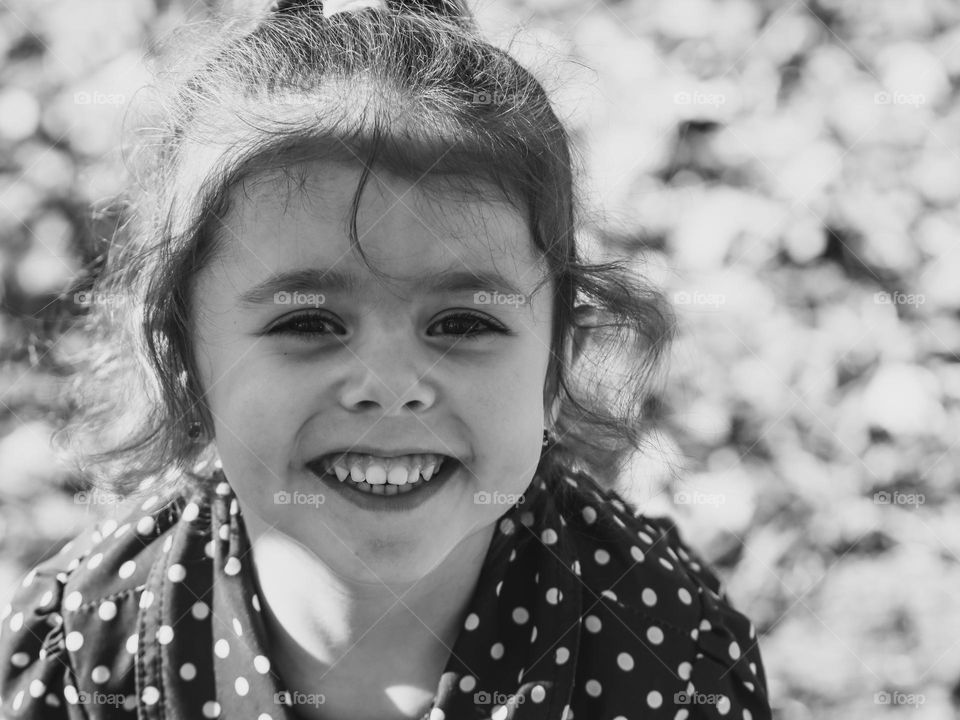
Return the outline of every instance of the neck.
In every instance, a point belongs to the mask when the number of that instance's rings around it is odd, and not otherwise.
[[[316,693],[318,687],[337,687],[338,695],[347,695],[341,688],[353,685],[367,692],[378,686],[395,701],[395,706],[409,705],[411,717],[432,696],[459,633],[495,527],[473,534],[451,551],[441,563],[421,579],[401,585],[355,581],[338,574],[308,548],[276,528],[265,525],[254,513],[244,517],[251,543],[254,571],[268,633],[271,658],[288,687]],[[397,687],[414,689],[406,695]]]

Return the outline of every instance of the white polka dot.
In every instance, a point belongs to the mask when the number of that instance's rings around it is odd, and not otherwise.
[[[141,694],[141,698],[146,705],[153,705],[159,700],[159,692],[157,688],[153,686],[146,686]]]
[[[224,639],[220,639],[215,643],[215,647],[214,649],[217,656],[221,658],[226,658],[229,654],[230,649],[228,642]]]
[[[502,581],[499,581],[496,586],[495,589],[495,594],[498,598],[499,597],[502,585]]]
[[[122,564],[118,570],[118,574],[120,578],[124,579],[128,578],[135,572],[136,568],[136,563],[132,560],[128,560]]]
[[[273,720],[272,716],[266,713],[262,713],[258,716],[258,720]]]
[[[155,522],[152,516],[145,516],[138,521],[136,528],[137,533],[141,535],[147,535],[153,532],[155,528]]]
[[[680,709],[677,713],[674,718],[674,720],[686,720],[689,716],[689,712],[685,709]]]
[[[651,536],[646,533],[642,531],[638,531],[638,537],[648,544],[652,544],[653,540]]]
[[[596,511],[593,507],[589,506],[585,506],[582,511],[582,515],[584,520],[587,524],[593,524],[597,517]]]
[[[38,698],[44,694],[46,687],[42,680],[34,679],[29,686],[29,693],[33,698]]]
[[[531,700],[535,703],[540,703],[545,699],[546,693],[545,689],[540,685],[535,685],[531,690],[530,694]]]
[[[646,699],[648,705],[652,708],[658,708],[662,705],[663,699],[661,693],[655,690],[648,692]]]
[[[570,655],[568,648],[561,647],[556,650],[555,657],[555,661],[557,665],[562,665],[569,659]]]
[[[654,590],[650,588],[645,588],[642,592],[641,598],[644,604],[651,607],[655,605],[657,601],[657,596]]]
[[[228,575],[236,575],[240,570],[241,565],[239,560],[235,557],[229,557],[224,567],[224,572]]]
[[[716,708],[717,712],[721,715],[727,715],[731,708],[731,704],[730,699],[726,696],[721,694],[719,698],[716,702]]]
[[[692,667],[691,663],[685,661],[681,663],[678,667],[678,675],[681,679],[685,680],[689,680]]]
[[[167,574],[168,579],[172,582],[182,582],[186,576],[186,570],[183,565],[176,563],[169,567]]]
[[[664,635],[662,630],[655,626],[653,626],[648,629],[646,634],[647,638],[651,643],[656,644],[661,644],[664,639]]]
[[[99,566],[102,561],[103,557],[103,553],[97,553],[88,560],[87,567],[89,569],[94,569]]]
[[[631,671],[634,667],[634,661],[631,655],[625,652],[621,652],[617,657],[617,662],[619,667],[625,671]]]
[[[239,511],[238,503],[236,499],[237,498],[233,498],[230,503],[229,514],[232,515],[237,515]]]
[[[125,696],[123,703],[124,709],[129,712],[133,712],[136,708],[137,700],[135,695],[130,694]]]
[[[557,588],[549,588],[546,594],[546,599],[549,604],[554,605],[558,604],[562,598],[562,592]]]
[[[258,673],[262,674],[266,674],[270,669],[270,662],[268,658],[262,655],[257,655],[254,659],[253,663],[255,668]]]
[[[238,695],[244,696],[248,693],[249,689],[249,682],[243,677],[241,676],[236,678],[235,683],[235,689]]]
[[[504,518],[499,525],[500,532],[505,535],[512,535],[515,531],[515,524],[512,519],[508,518]]]
[[[146,511],[157,503],[160,497],[153,495],[143,502],[141,506],[141,510]]]
[[[659,558],[659,560],[660,564],[668,570],[673,570],[673,566],[669,561],[664,558]]]
[[[505,706],[501,706],[496,708],[490,716],[491,720],[506,720],[509,714],[509,709]]]
[[[233,618],[232,623],[234,632],[238,636],[242,636],[242,627],[240,622],[238,618]]]
[[[443,710],[439,708],[434,707],[431,711],[429,716],[429,720],[446,720],[446,716]]]
[[[98,684],[102,684],[108,681],[111,675],[110,669],[103,665],[99,665],[92,670],[91,675],[92,681]]]
[[[594,615],[590,615],[585,618],[585,625],[587,630],[592,633],[598,633],[602,627],[602,623],[598,617]]]
[[[156,638],[160,645],[164,645],[168,644],[173,640],[174,634],[173,628],[168,625],[162,625],[158,630],[156,634]]]
[[[22,668],[27,666],[30,662],[29,657],[26,652],[17,652],[11,656],[11,664],[15,667]]]
[[[215,549],[215,540],[211,540],[204,545],[204,552],[206,556],[212,559],[214,557]]]
[[[517,607],[513,610],[512,617],[514,622],[521,625],[526,623],[529,618],[529,612],[525,608],[521,607]]]
[[[68,703],[73,704],[77,704],[79,700],[79,696],[75,687],[71,685],[66,685],[64,688],[64,696]],[[22,698],[22,691],[18,696],[18,698]],[[16,700],[14,704],[16,707]]]
[[[700,624],[699,629],[706,631],[712,630],[712,626],[709,620],[703,619]]]
[[[471,631],[475,629],[479,626],[479,619],[478,615],[474,613],[470,613],[467,617],[464,626],[466,630]]]
[[[573,712],[569,705],[565,705],[561,715],[561,720],[573,720],[574,716]]]
[[[82,596],[80,592],[74,591],[67,595],[63,604],[64,609],[70,611],[74,611],[78,609],[82,602]]]
[[[461,691],[465,693],[471,692],[476,686],[476,679],[471,675],[465,675],[460,681],[459,686]]]
[[[218,533],[221,540],[226,541],[229,536],[229,525],[222,525],[219,529]]]
[[[179,672],[181,678],[185,680],[185,681],[189,681],[195,678],[197,673],[196,667],[191,663],[187,662],[182,665]]]
[[[255,593],[252,597],[251,603],[253,607],[257,612],[261,612],[261,607],[260,603],[259,598]]]
[[[139,602],[139,608],[147,608],[151,606],[153,602],[154,598],[154,593],[149,590],[144,590],[141,594]]]
[[[208,701],[203,704],[202,711],[205,718],[214,718],[218,717],[221,711],[219,703],[215,701]]]
[[[541,534],[541,539],[543,543],[547,545],[551,545],[557,542],[558,538],[556,531],[550,528],[546,528]]]
[[[632,546],[630,551],[631,555],[636,562],[644,562],[644,555],[642,551],[636,546]]]
[[[218,483],[216,489],[216,493],[223,496],[230,494],[231,490],[230,486],[226,481],[222,481]]]
[[[83,645],[84,639],[83,635],[77,631],[73,631],[66,636],[65,641],[66,648],[71,651],[76,651]]]
[[[729,654],[732,659],[736,660],[740,657],[741,653],[738,643],[736,641],[732,641],[728,649]]]
[[[532,644],[536,640],[538,632],[537,628],[534,626],[531,634],[530,641]]]
[[[680,588],[678,591],[678,596],[682,603],[689,605],[692,603],[692,598],[690,592],[684,588]]]
[[[580,564],[578,560],[574,560],[571,566],[571,568],[575,575],[580,576],[581,574]]]
[[[611,590],[607,589],[607,590],[602,591],[601,596],[605,597],[615,602],[618,600],[617,595]]]
[[[129,637],[126,642],[125,646],[128,653],[132,655],[136,653],[138,645],[138,635],[134,634]]]
[[[191,613],[196,620],[204,620],[209,614],[209,606],[202,601],[195,602],[191,609]]]
[[[40,608],[45,608],[50,604],[53,599],[53,595],[52,591],[48,590],[41,596],[39,603]]]
[[[588,694],[593,697],[599,697],[602,693],[602,688],[600,683],[596,679],[592,679],[587,681],[585,685],[585,689]]]
[[[596,563],[600,565],[604,565],[608,563],[610,559],[610,555],[606,550],[602,549],[598,549],[594,554],[594,559]]]
[[[180,518],[187,522],[191,522],[199,517],[199,506],[193,502],[189,502],[184,508]]]
[[[491,646],[490,654],[493,659],[499,659],[503,657],[504,653],[504,645],[498,642]]]
[[[752,714],[748,709],[744,709],[743,712],[743,720],[752,720]]]

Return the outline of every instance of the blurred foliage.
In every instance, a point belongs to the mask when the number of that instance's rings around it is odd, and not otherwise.
[[[591,205],[584,246],[597,258],[626,256],[675,301],[684,327],[665,379],[648,406],[661,421],[655,451],[636,456],[622,471],[622,489],[644,513],[676,517],[684,534],[722,573],[734,603],[756,622],[778,718],[950,717],[960,705],[960,539],[956,476],[960,380],[960,254],[957,250],[960,189],[960,6],[953,0],[609,0],[519,0],[477,7],[482,27],[542,77],[582,148],[583,191]],[[80,479],[50,451],[49,431],[67,411],[61,392],[67,373],[50,350],[85,342],[72,326],[85,307],[70,288],[96,269],[97,255],[123,216],[106,201],[127,182],[117,139],[126,107],[148,78],[142,61],[146,43],[211,10],[214,0],[190,5],[172,0],[10,0],[0,10],[0,229],[0,588],[9,591],[25,571],[96,519],[124,511],[111,498],[81,492]]]

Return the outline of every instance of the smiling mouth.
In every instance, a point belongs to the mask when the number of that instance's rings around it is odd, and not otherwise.
[[[391,463],[389,459],[376,459],[369,456],[364,460],[349,456],[326,456],[307,463],[306,467],[319,478],[340,483],[355,491],[373,495],[388,496],[403,495],[432,483],[441,483],[449,477],[460,463],[453,457],[441,455],[419,455],[410,457],[406,463]],[[404,472],[397,472],[396,467],[402,467]]]

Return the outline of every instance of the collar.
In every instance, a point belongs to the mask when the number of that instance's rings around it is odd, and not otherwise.
[[[296,720],[290,708],[282,702],[283,686],[265,651],[267,635],[250,565],[249,542],[235,496],[221,469],[211,479],[212,490],[197,493],[182,510],[171,544],[152,567],[146,587],[157,600],[140,609],[138,619],[139,644],[136,657],[136,690],[139,716],[153,720],[208,717],[253,717],[259,720]],[[537,476],[523,495],[523,502],[510,507],[498,521],[462,626],[439,682],[429,718],[514,718],[518,720],[554,720],[566,716],[572,699],[580,639],[581,585],[574,542],[544,480]],[[184,666],[192,667],[193,678],[185,682]]]

